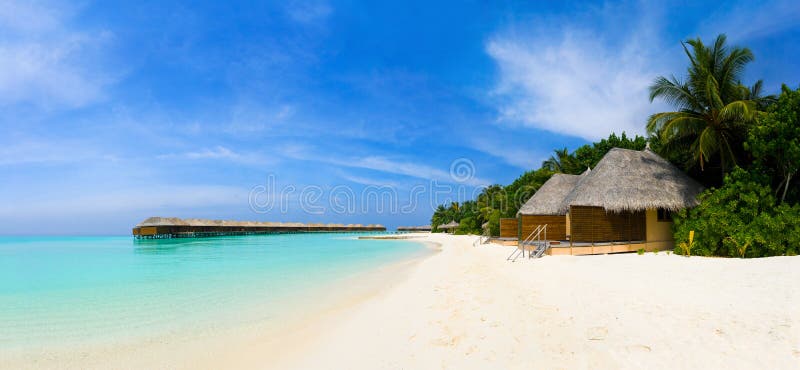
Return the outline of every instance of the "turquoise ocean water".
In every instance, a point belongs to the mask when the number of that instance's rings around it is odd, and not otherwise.
[[[422,244],[398,240],[356,240],[356,234],[325,233],[321,234],[293,234],[137,241],[129,237],[0,237],[0,349],[43,349],[66,344],[101,343],[111,340],[145,338],[185,332],[212,332],[221,326],[280,321],[291,304],[313,305],[315,301],[295,299],[305,292],[319,290],[363,272],[428,253]]]

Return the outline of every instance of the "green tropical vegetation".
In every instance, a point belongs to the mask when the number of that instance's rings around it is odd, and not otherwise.
[[[762,82],[758,81],[750,88],[740,82],[745,66],[755,58],[748,48],[727,47],[725,35],[719,35],[711,47],[705,45],[700,39],[688,40],[683,46],[690,63],[685,81],[674,77],[658,77],[650,88],[650,101],[659,98],[675,107],[676,111],[656,113],[647,122],[647,132],[660,136],[663,153],[670,157],[689,154],[685,167],[699,166],[702,172],[709,163],[720,169],[720,175],[741,162],[744,153],[742,147],[749,126],[754,123],[761,107],[771,98],[760,97]]]
[[[726,176],[721,187],[708,189],[700,196],[701,202],[697,208],[681,211],[675,218],[675,238],[679,241],[687,241],[690,230],[696,230],[695,242],[692,250],[693,254],[738,257],[756,257],[788,254],[793,255],[800,253],[800,191],[795,176],[800,166],[800,89],[792,90],[784,85],[780,96],[774,104],[770,105],[755,125],[750,128],[744,147],[753,159],[747,166],[737,167]]]
[[[778,204],[773,191],[768,185],[767,176],[737,168],[726,176],[723,186],[717,189],[710,189],[701,194],[701,202],[699,206],[688,210],[682,210],[675,218],[675,240],[688,242],[690,231],[694,230],[695,234],[691,254],[709,256],[750,257],[758,257],[780,255],[797,255],[800,247],[800,205]],[[689,254],[678,248],[675,253]]]
[[[756,169],[769,175],[771,179],[770,183],[779,197],[781,203],[785,202],[788,196],[789,201],[796,203],[800,200],[800,187],[791,185],[796,183],[796,176],[800,166],[800,111],[800,90],[793,91],[783,84],[781,94],[776,103],[767,109],[767,113],[760,123],[751,129],[745,146],[751,153],[754,159],[754,165]]]
[[[681,43],[689,62],[684,78],[658,76],[650,87],[650,101],[661,100],[673,107],[672,111],[653,114],[646,122],[647,137],[612,134],[606,139],[579,147],[571,152],[566,148],[558,149],[536,169],[525,172],[509,185],[493,185],[484,189],[475,200],[439,206],[434,212],[431,222],[435,232],[439,225],[455,220],[461,224],[455,233],[487,233],[499,235],[499,218],[514,217],[518,209],[555,173],[579,174],[596,164],[613,147],[642,150],[648,141],[655,152],[683,169],[707,188],[699,197],[700,204],[696,208],[683,210],[673,215],[676,253],[707,256],[750,257],[800,254],[800,108],[800,88],[792,89],[784,84],[779,96],[763,95],[763,84],[760,80],[750,85],[742,83],[745,67],[754,60],[754,54],[747,48],[727,45],[726,35],[719,35],[712,45],[706,45],[698,38]]]

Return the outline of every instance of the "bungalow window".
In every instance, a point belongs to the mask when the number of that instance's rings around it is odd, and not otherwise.
[[[658,209],[657,212],[657,221],[662,222],[668,222],[672,221],[671,211],[664,209]]]

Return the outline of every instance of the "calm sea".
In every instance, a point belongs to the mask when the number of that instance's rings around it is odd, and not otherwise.
[[[136,241],[129,237],[0,237],[0,349],[42,349],[66,344],[95,343],[121,339],[152,338],[184,332],[212,332],[220,327],[282,320],[284,313],[292,311],[292,305],[315,305],[314,299],[299,299],[306,293],[323,290],[360,273],[427,253],[426,248],[418,243],[396,240],[357,240],[355,234],[326,233],[322,234],[296,234]]]

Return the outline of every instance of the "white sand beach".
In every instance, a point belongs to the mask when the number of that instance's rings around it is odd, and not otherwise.
[[[316,323],[276,348],[251,348],[233,362],[246,367],[381,369],[481,368],[492,369],[559,368],[728,368],[759,369],[800,368],[800,257],[779,257],[749,260],[674,256],[666,253],[640,255],[560,256],[508,263],[505,258],[512,248],[495,245],[472,246],[473,236],[425,235],[422,240],[439,243],[442,251],[416,264],[402,281],[387,286],[377,295]]]

